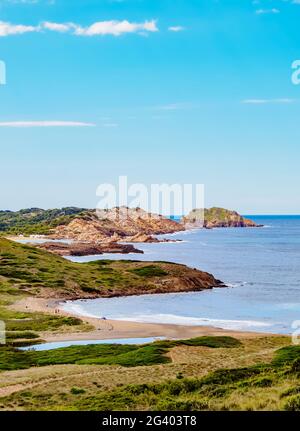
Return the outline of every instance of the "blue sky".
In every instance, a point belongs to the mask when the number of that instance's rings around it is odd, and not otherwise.
[[[127,175],[130,183],[204,183],[206,192],[206,206],[216,205],[236,209],[245,214],[300,213],[299,183],[300,133],[298,125],[300,116],[300,86],[291,84],[292,62],[300,57],[300,1],[278,0],[51,0],[0,0],[0,59],[7,64],[7,85],[0,87],[0,209],[15,209],[32,206],[49,207],[72,205],[94,207],[97,203],[96,188],[101,183],[116,183],[119,175]]]

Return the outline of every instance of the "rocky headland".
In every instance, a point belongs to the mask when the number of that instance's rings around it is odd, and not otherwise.
[[[101,260],[85,263],[73,263],[62,257],[37,248],[0,238],[0,275],[4,293],[9,291],[18,295],[26,295],[42,298],[74,299],[87,298],[124,296],[146,294],[180,292],[199,291],[216,287],[224,287],[225,285],[211,274],[179,264],[164,262],[150,262],[118,260],[117,261]]]
[[[214,207],[209,209],[196,209],[192,210],[189,214],[181,219],[181,222],[185,228],[202,227],[207,229],[220,228],[229,228],[262,227],[262,225],[258,225],[253,221],[246,218],[242,216],[235,211],[228,210],[223,208]]]
[[[203,227],[207,229],[231,227],[260,227],[256,223],[242,216],[235,211],[215,207],[203,210],[195,209],[181,219],[180,223],[160,215],[147,212],[140,208],[129,208],[124,206],[105,210],[92,210],[73,207],[68,207],[60,209],[46,210],[35,208],[21,210],[16,212],[6,211],[0,211],[0,233],[3,232],[17,235],[28,235],[32,238],[43,236],[43,239],[60,240],[72,240],[71,244],[63,244],[59,242],[53,242],[35,246],[60,255],[70,255],[75,256],[92,255],[106,253],[141,253],[141,251],[125,243],[144,243],[175,242],[179,240],[163,238],[157,238],[157,235],[177,233],[186,229]]]
[[[58,255],[63,256],[79,256],[96,255],[100,255],[106,253],[113,253],[121,254],[138,253],[143,254],[144,252],[136,248],[130,244],[122,244],[114,242],[102,243],[86,243],[74,242],[70,243],[54,242],[52,241],[39,244],[34,244],[34,246],[40,249],[45,250]]]

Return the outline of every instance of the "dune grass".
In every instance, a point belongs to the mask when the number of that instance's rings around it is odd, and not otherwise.
[[[28,387],[24,390],[0,399],[0,409],[6,408],[32,410],[40,409],[49,410],[164,410],[181,411],[204,410],[287,410],[291,411],[300,410],[300,373],[297,363],[299,359],[299,349],[295,346],[288,346],[289,355],[287,359],[286,348],[277,350],[272,361],[243,367],[221,368],[198,377],[185,377],[184,373],[178,372],[176,378],[164,378],[175,366],[170,362],[154,365],[150,363],[152,358],[149,347],[154,345],[160,355],[160,342],[152,345],[140,346],[88,346],[85,355],[90,357],[92,362],[96,351],[100,348],[105,352],[108,364],[100,367],[77,365],[77,378],[67,377],[60,389],[53,381],[53,386],[48,387],[41,383],[37,389]],[[142,348],[148,359],[148,366],[117,367],[115,358],[123,359],[131,357],[131,366],[135,362],[134,357],[140,356]],[[220,347],[220,358],[227,358],[227,363],[234,350],[241,356],[246,345],[235,348]],[[57,362],[54,356],[59,357],[64,350],[65,358],[73,362],[76,349],[57,349],[52,359]],[[208,355],[215,351],[217,347],[204,347],[197,341],[199,352]],[[180,348],[188,350],[196,348],[186,343],[194,340],[183,340]],[[131,383],[125,383],[127,372],[123,373],[121,369],[132,370]],[[49,360],[48,354],[43,352],[39,359],[41,365]],[[106,385],[112,379],[116,380],[112,388]],[[184,370],[184,364],[179,364],[176,368]],[[261,340],[261,348],[267,340]],[[84,372],[84,368],[88,369],[86,378]],[[68,373],[75,373],[73,367]],[[149,373],[145,372],[149,367]]]
[[[231,337],[200,337],[187,340],[165,341],[160,341],[149,344],[141,345],[129,345],[107,344],[99,345],[71,346],[64,348],[42,351],[33,351],[35,350],[22,351],[9,346],[4,346],[0,347],[0,370],[13,370],[50,365],[67,364],[96,365],[121,365],[127,367],[132,367],[167,363],[171,361],[167,354],[172,347],[181,345],[202,346],[208,346],[212,348],[234,348],[240,346],[241,342]]]

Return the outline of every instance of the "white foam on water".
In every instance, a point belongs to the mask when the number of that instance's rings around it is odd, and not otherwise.
[[[113,320],[123,320],[135,322],[148,323],[174,324],[188,326],[207,326],[218,327],[223,329],[234,330],[248,330],[252,328],[262,328],[271,327],[273,324],[260,321],[248,320],[236,320],[214,319],[202,317],[197,318],[193,317],[181,316],[169,314],[159,314],[145,315],[141,314],[134,317],[130,316],[124,316],[117,318],[114,317]]]
[[[102,316],[91,313],[86,310],[85,310],[83,306],[77,303],[67,302],[68,303],[64,303],[60,304],[59,308],[60,308],[63,310],[72,314],[88,317],[101,319],[101,318],[105,316]]]
[[[258,328],[265,328],[273,326],[273,324],[265,322],[253,320],[241,320],[217,319],[202,317],[192,317],[169,314],[164,314],[160,313],[158,314],[136,314],[135,316],[129,315],[110,316],[106,316],[108,319],[122,321],[127,321],[145,323],[178,324],[176,325],[191,326],[208,326],[217,327],[230,330],[246,330]],[[82,316],[101,319],[102,316],[89,312],[80,304],[66,303],[61,308],[69,312]]]

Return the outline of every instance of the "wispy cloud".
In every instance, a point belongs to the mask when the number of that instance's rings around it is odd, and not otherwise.
[[[71,22],[67,23],[59,23],[46,21],[34,26],[30,25],[14,24],[8,22],[0,21],[0,36],[4,37],[7,36],[35,32],[49,31],[61,33],[69,33],[78,36],[101,36],[108,35],[119,36],[123,34],[134,33],[142,34],[155,32],[159,31],[155,20],[150,20],[140,23],[130,22],[126,20],[121,21],[102,21],[96,22],[86,27]]]
[[[242,101],[241,103],[246,104],[260,105],[267,104],[290,104],[295,102],[295,100],[294,99],[286,98],[281,98],[277,99],[247,99]]]
[[[75,25],[71,23],[61,23],[47,22],[43,22],[40,26],[41,29],[44,29],[57,32],[61,32],[62,33],[70,31],[73,28],[75,28]]]
[[[11,122],[0,122],[0,127],[22,128],[44,127],[94,127],[97,125],[93,123],[80,122],[70,121],[13,121]]]
[[[279,14],[280,12],[280,10],[276,8],[271,8],[273,9],[258,9],[254,12],[258,15],[271,14]]]
[[[74,34],[81,36],[109,35],[119,36],[125,33],[155,32],[159,31],[158,30],[155,20],[147,21],[140,23],[132,23],[126,20],[121,21],[107,21],[97,22],[87,27],[75,26],[74,29]]]
[[[0,21],[0,37],[4,37],[5,36],[22,34],[37,31],[37,28],[33,26],[24,25],[20,24],[17,25],[11,24],[7,22]]]
[[[167,28],[169,29],[168,30],[172,32],[179,32],[184,30],[186,29],[182,26],[171,26]]]

